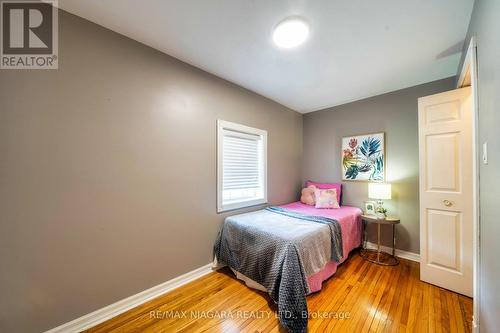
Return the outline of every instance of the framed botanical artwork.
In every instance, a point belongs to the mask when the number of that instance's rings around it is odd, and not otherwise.
[[[350,136],[342,138],[342,179],[346,181],[385,181],[385,132]]]
[[[365,201],[365,207],[364,214],[367,215],[375,215],[375,213],[376,205],[374,201]]]

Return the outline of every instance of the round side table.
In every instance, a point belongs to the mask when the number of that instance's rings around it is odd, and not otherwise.
[[[395,255],[395,225],[400,223],[400,219],[388,217],[384,218],[379,218],[374,215],[362,215],[363,227],[363,244],[362,248],[360,252],[361,257],[369,261],[380,265],[391,266],[399,264],[399,260]],[[393,241],[392,248],[392,254],[381,251],[381,225],[383,224],[392,226],[392,237]],[[366,227],[368,223],[373,223],[377,224],[377,249],[375,250],[366,248],[367,234]]]

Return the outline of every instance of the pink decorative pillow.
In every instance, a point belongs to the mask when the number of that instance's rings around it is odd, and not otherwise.
[[[319,189],[336,189],[337,197],[337,201],[340,205],[341,201],[342,185],[341,183],[318,183],[310,181],[308,181],[307,180],[306,185],[308,188],[311,184],[312,185]]]
[[[315,208],[339,208],[339,205],[337,199],[337,193],[336,189],[316,189],[315,192],[315,197],[316,201]]]
[[[312,185],[302,189],[300,201],[305,204],[309,205],[314,206],[316,202],[315,199],[315,193],[316,187],[313,185]]]

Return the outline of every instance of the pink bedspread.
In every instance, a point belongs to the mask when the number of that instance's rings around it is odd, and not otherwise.
[[[336,271],[338,265],[344,261],[348,256],[349,252],[358,247],[361,243],[362,238],[361,209],[349,206],[342,206],[338,209],[317,209],[313,207],[302,203],[300,201],[280,206],[282,207],[299,213],[316,216],[321,216],[334,219],[340,223],[342,231],[343,253],[344,255],[341,261],[338,263],[332,261],[328,262],[322,270],[308,277],[308,282],[311,293],[321,290],[322,282],[332,276]]]

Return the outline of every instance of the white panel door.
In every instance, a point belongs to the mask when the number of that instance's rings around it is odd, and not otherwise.
[[[430,96],[419,98],[419,143],[420,165],[420,274],[421,280],[472,297],[472,256],[473,198],[472,111],[471,89],[468,87]]]

